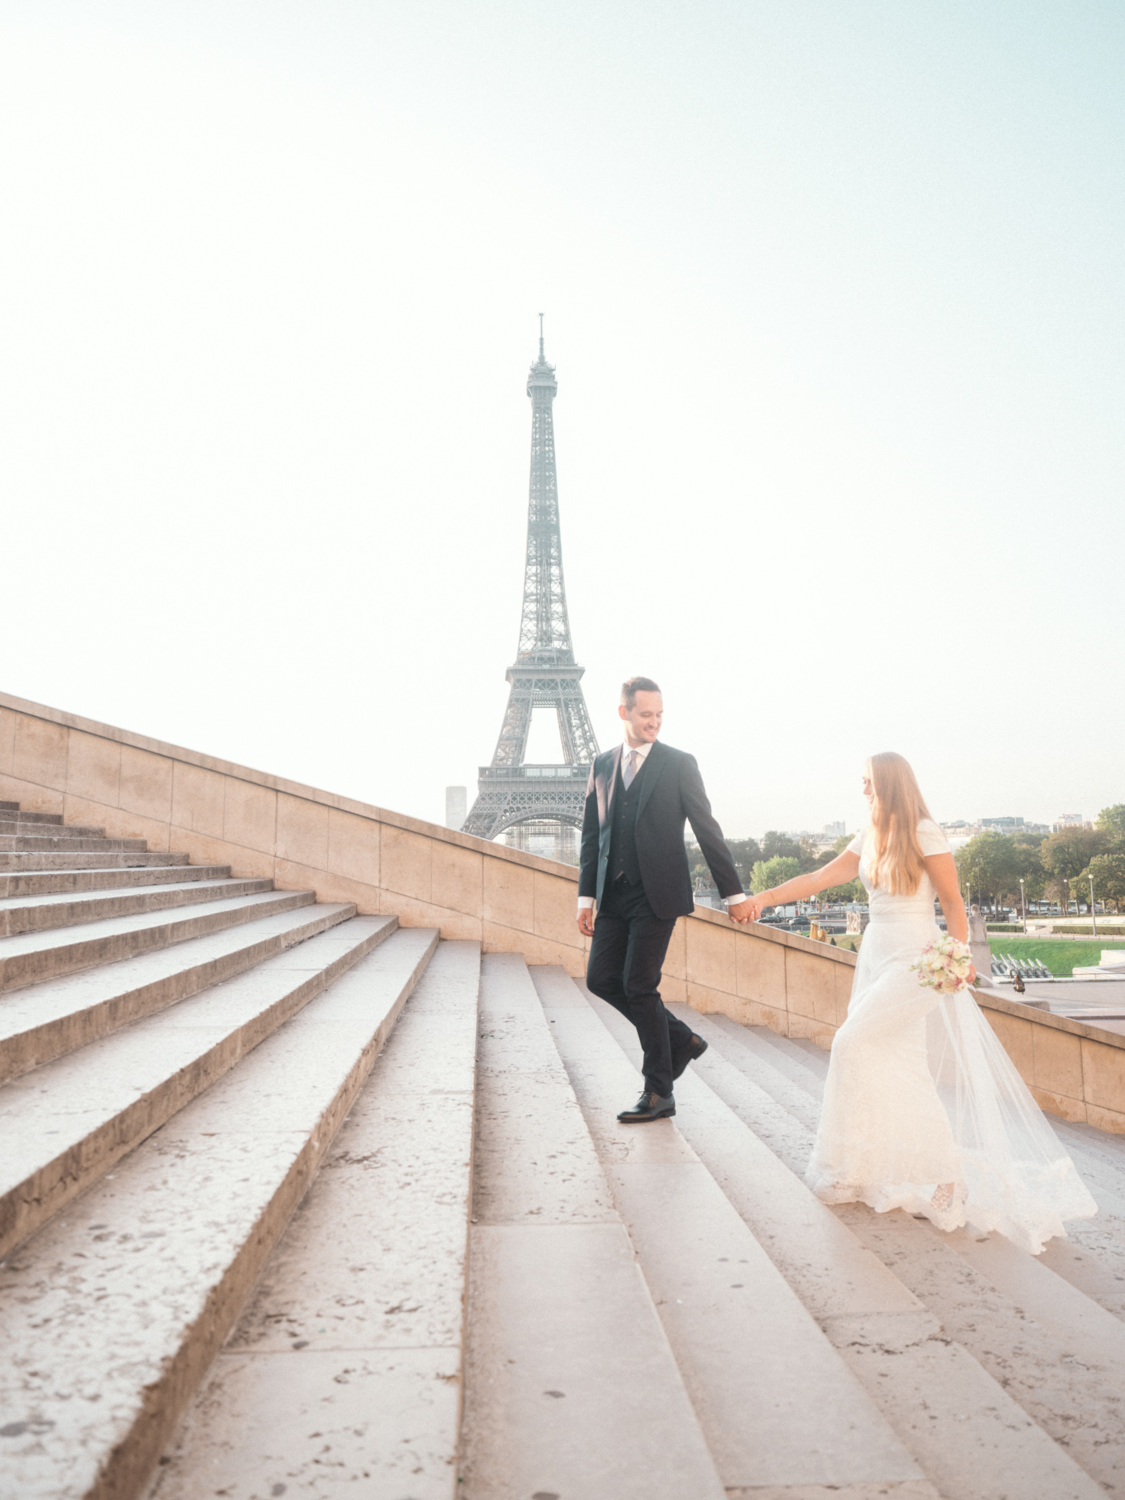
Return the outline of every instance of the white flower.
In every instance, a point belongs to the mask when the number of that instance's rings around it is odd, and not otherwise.
[[[968,975],[972,965],[971,952],[966,945],[945,933],[924,946],[921,957],[909,967],[919,973],[919,983],[946,993],[954,993],[967,987]]]

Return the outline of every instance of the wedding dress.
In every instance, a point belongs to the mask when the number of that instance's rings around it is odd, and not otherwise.
[[[1097,1205],[969,991],[947,994],[922,986],[910,966],[937,932],[934,910],[935,888],[926,873],[913,896],[897,896],[873,886],[868,866],[874,840],[868,828],[848,848],[860,855],[860,876],[869,895],[870,921],[861,945],[847,1018],[833,1040],[821,1119],[805,1182],[827,1203],[862,1202],[881,1213],[898,1207],[949,1231],[967,1223],[982,1231],[997,1230],[1036,1255],[1052,1236],[1065,1237],[1064,1220],[1095,1216]],[[949,852],[949,845],[937,824],[925,819],[917,828],[923,855]]]

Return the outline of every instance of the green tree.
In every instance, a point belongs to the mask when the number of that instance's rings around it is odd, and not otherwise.
[[[727,845],[739,875],[742,881],[744,890],[748,890],[753,866],[763,857],[759,842],[751,837],[743,839],[727,839]],[[710,873],[702,852],[697,844],[689,841],[686,846],[690,874],[693,882],[698,878],[711,879]]]
[[[866,902],[867,894],[862,882],[857,878],[852,881],[828,888],[818,894],[818,900],[834,904],[844,904],[850,902]],[[818,863],[823,864],[830,862],[844,852],[852,841],[853,835],[844,834],[836,839],[832,850],[827,852]]]
[[[1020,897],[1019,878],[1023,878],[1023,894],[1027,900],[1039,900],[1045,895],[1047,887],[1047,875],[1040,857],[1040,850],[1046,835],[1029,833],[1013,836],[1015,860],[1015,885],[1009,893],[1013,903]]]
[[[972,839],[955,853],[955,860],[962,885],[969,884],[971,888],[971,899],[983,901],[994,906],[1014,891],[1018,894],[1019,863],[1012,838],[995,830],[986,830]]]
[[[1086,876],[1093,876],[1095,900],[1113,902],[1114,910],[1119,913],[1125,905],[1125,839],[1119,844],[1106,852],[1094,856],[1079,882],[1080,887]]]
[[[778,886],[801,873],[799,858],[790,856],[776,855],[768,859],[759,861],[755,864],[751,873],[751,891],[757,893]]]
[[[817,842],[811,838],[805,837],[799,841],[799,860],[802,873],[808,873],[823,866],[831,861],[835,856],[832,850],[821,850]]]
[[[763,857],[761,848],[757,840],[751,838],[727,840],[728,847],[742,881],[744,890],[748,890],[753,867]]]
[[[1065,911],[1067,902],[1072,896],[1071,884],[1080,878],[1089,866],[1094,857],[1102,853],[1110,843],[1108,835],[1100,829],[1066,828],[1046,838],[1040,848],[1040,859],[1051,880],[1052,886]]]
[[[774,857],[780,856],[800,860],[802,851],[800,843],[781,832],[773,830],[765,832],[762,841],[762,859],[767,862]]]
[[[1105,833],[1115,840],[1125,841],[1125,803],[1114,805],[1104,809],[1099,813],[1096,821],[1098,829]]]
[[[1028,899],[1039,899],[1045,892],[1048,877],[1039,854],[1045,836],[1031,833],[1008,835],[994,830],[987,830],[966,843],[954,856],[962,887],[971,886],[971,900],[981,900],[990,905],[1009,903],[1017,907],[1020,897],[1020,877],[1024,878],[1024,889]]]

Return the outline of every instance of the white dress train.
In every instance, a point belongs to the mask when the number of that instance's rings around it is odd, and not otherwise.
[[[1036,1255],[1051,1237],[1065,1237],[1064,1221],[1095,1216],[1097,1205],[969,991],[947,995],[921,985],[909,967],[936,933],[934,885],[925,874],[914,896],[896,896],[872,886],[865,855],[873,850],[870,830],[863,831],[848,848],[860,855],[860,876],[870,897],[870,921],[861,945],[847,1018],[833,1040],[821,1119],[805,1182],[827,1203],[863,1202],[880,1213],[896,1208],[928,1217],[940,1230],[951,1230],[968,1223],[982,1231],[997,1230]],[[918,836],[925,856],[949,851],[949,844],[935,822],[920,822]],[[952,1183],[952,1194],[937,1191]]]

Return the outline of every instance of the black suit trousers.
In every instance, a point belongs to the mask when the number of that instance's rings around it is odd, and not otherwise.
[[[673,1093],[673,1065],[688,1056],[693,1032],[664,1007],[659,992],[662,966],[676,921],[655,916],[641,885],[619,880],[605,887],[602,904],[597,912],[587,971],[587,988],[613,1006],[636,1027],[642,1049],[645,1090],[666,1097]]]

